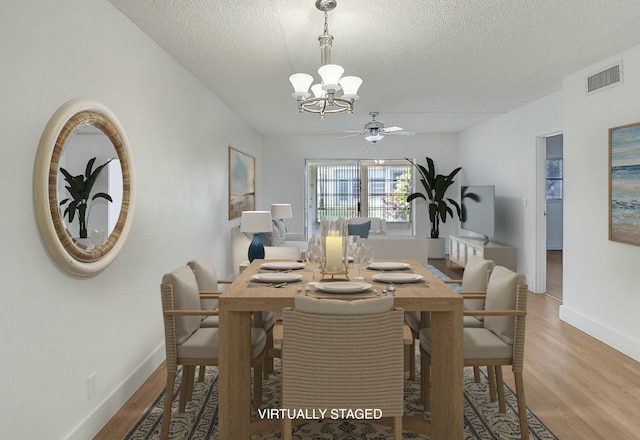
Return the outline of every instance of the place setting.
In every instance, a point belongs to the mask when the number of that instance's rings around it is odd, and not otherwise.
[[[260,273],[252,275],[250,279],[247,283],[247,287],[285,287],[287,284],[300,282],[303,278],[303,275],[298,273],[284,272],[276,271],[269,273]]]
[[[305,265],[303,262],[293,261],[274,261],[272,262],[265,262],[260,265],[260,271],[265,273],[282,272],[288,272],[305,269]]]

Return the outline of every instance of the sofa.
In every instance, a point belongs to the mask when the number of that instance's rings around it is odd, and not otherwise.
[[[287,233],[286,240],[280,246],[265,246],[265,259],[296,259],[300,258],[300,253],[306,250],[307,246],[303,233]],[[242,263],[248,260],[248,249],[252,238],[241,231],[239,225],[231,229],[231,242],[233,273],[234,277],[238,276],[240,272],[240,267]]]

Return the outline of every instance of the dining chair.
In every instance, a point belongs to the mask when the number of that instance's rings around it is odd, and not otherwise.
[[[231,284],[234,280],[224,279],[218,279],[214,264],[210,257],[203,255],[187,262],[187,266],[193,270],[196,278],[200,294],[212,294],[210,293],[222,294],[219,290],[219,284]],[[275,313],[271,311],[262,312],[262,323],[260,326],[265,330],[267,338],[267,352],[265,355],[265,366],[263,372],[265,380],[268,375],[273,369],[273,361],[269,354],[269,350],[273,347],[273,327],[275,319]],[[218,327],[218,315],[206,317],[201,323],[201,327]],[[217,300],[212,300],[206,299],[201,301],[203,309],[217,309]],[[205,366],[201,366],[199,370],[199,381],[204,381]],[[252,316],[252,326],[256,327],[255,318],[256,317]]]
[[[442,280],[446,284],[457,284],[461,286],[460,293],[464,293],[471,297],[473,293],[485,294],[489,278],[495,265],[494,261],[485,259],[479,256],[475,255],[469,257],[466,265],[464,269],[462,279],[454,280]],[[405,312],[405,319],[410,328],[415,339],[419,339],[419,333],[421,326],[420,312],[415,311]],[[480,298],[465,298],[463,304],[463,308],[467,310],[480,310],[484,308],[484,299]],[[464,327],[482,327],[482,323],[483,317],[464,316],[463,321]],[[415,380],[415,344],[409,348],[409,370],[411,379]],[[474,378],[476,382],[480,382],[480,374],[479,367],[474,367]],[[495,389],[495,383],[489,378],[491,391]],[[495,399],[495,393],[491,393],[492,399]],[[490,373],[488,377],[493,377]]]
[[[502,365],[511,365],[515,381],[521,436],[525,440],[529,439],[526,411],[523,371],[527,293],[528,289],[524,275],[514,272],[501,266],[496,266],[491,274],[484,299],[484,310],[464,310],[464,316],[483,316],[483,327],[463,327],[463,354],[465,366],[489,366],[494,367],[488,375],[495,374],[495,378],[500,412],[505,413],[506,409],[502,371]],[[419,330],[421,361],[421,398],[425,411],[430,409],[431,371],[431,333],[429,328]],[[474,294],[473,298],[478,298],[479,294]]]
[[[219,284],[231,284],[234,280],[218,279],[214,265],[211,259],[207,256],[203,255],[193,260],[187,261],[187,266],[191,268],[195,275],[200,293],[201,294],[221,294],[219,288]],[[209,316],[203,316],[200,327],[219,327],[219,316],[216,314]],[[218,299],[200,299],[202,310],[218,310]],[[202,364],[199,368],[199,381],[204,381],[205,371],[206,366]]]
[[[331,409],[340,408],[350,409],[367,408],[381,409],[383,418],[392,418],[396,440],[402,439],[403,392],[404,371],[402,358],[403,346],[404,309],[393,308],[393,296],[358,300],[319,299],[299,294],[295,299],[295,309],[287,308],[283,309],[282,372],[282,409],[305,409],[326,410],[329,417]],[[293,420],[283,417],[283,439],[291,439]]]
[[[168,439],[173,393],[178,366],[182,366],[183,370],[178,411],[184,413],[187,401],[191,400],[195,366],[207,365],[218,366],[218,327],[201,327],[201,316],[214,316],[218,311],[202,310],[200,302],[201,298],[213,298],[206,294],[200,295],[195,275],[191,268],[184,266],[162,276],[161,292],[165,337],[167,379],[166,383],[161,434],[162,439]],[[261,328],[251,328],[251,364],[254,370],[253,407],[258,408],[262,401],[262,367],[266,344],[266,332]]]

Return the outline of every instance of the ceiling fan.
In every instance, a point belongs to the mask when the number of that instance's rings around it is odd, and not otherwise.
[[[368,114],[372,117],[372,121],[366,123],[363,131],[347,131],[355,134],[344,136],[341,138],[364,135],[366,140],[374,145],[384,138],[385,135],[400,135],[411,136],[415,135],[415,132],[407,131],[402,128],[397,126],[385,127],[383,123],[375,120],[379,113],[379,112],[371,112]]]

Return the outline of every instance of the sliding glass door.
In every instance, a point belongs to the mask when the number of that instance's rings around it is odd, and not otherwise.
[[[413,232],[411,205],[406,202],[406,196],[411,193],[412,183],[411,166],[404,160],[307,160],[305,170],[305,211],[307,235],[319,233],[319,221],[321,217],[378,217],[387,221],[387,233],[395,235],[409,235]]]

